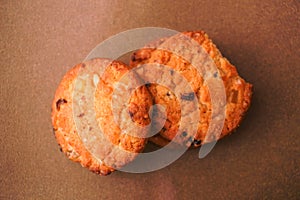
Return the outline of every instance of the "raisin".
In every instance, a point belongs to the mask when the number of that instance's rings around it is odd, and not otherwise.
[[[133,62],[138,61],[142,61],[144,59],[143,55],[139,55],[135,52],[131,57],[131,59]],[[148,57],[147,55],[146,58]]]
[[[136,56],[136,53],[134,53],[131,57],[131,59],[133,62],[137,60],[135,56]]]
[[[188,140],[188,142],[192,142],[191,143],[193,142],[193,137],[191,135]]]
[[[129,114],[132,119],[134,115],[135,114],[130,111],[129,112],[129,113]]]
[[[184,137],[188,136],[187,135],[187,132],[184,131],[184,133],[183,131],[181,135]]]
[[[148,88],[151,86],[151,83],[148,82],[144,85]]]
[[[215,72],[213,76],[216,78],[218,77],[218,72]]]
[[[192,145],[197,146],[201,144],[201,140],[198,140],[194,139],[194,142],[193,140]]]
[[[59,99],[56,103],[56,107],[59,112],[60,110],[60,106],[63,104],[67,103],[67,100],[63,99]]]
[[[110,175],[111,173],[111,171],[110,171],[106,173],[103,173],[103,175]]]
[[[170,70],[170,75],[173,75],[174,74],[174,70]]]
[[[82,113],[77,116],[79,117],[83,117],[84,115],[84,113]]]

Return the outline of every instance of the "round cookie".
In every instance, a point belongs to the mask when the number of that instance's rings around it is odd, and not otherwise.
[[[113,75],[118,74],[118,79],[125,73],[129,71],[129,69],[125,64],[115,61],[112,62],[106,59],[94,59],[77,65],[67,72],[63,78],[56,91],[52,106],[52,117],[53,131],[54,129],[56,139],[62,150],[70,160],[81,163],[80,164],[84,167],[88,168],[89,170],[98,174],[105,175],[109,174],[122,165],[124,165],[134,159],[135,155],[129,157],[125,157],[123,152],[129,151],[132,152],[138,152],[142,150],[146,143],[145,139],[136,138],[124,135],[117,137],[122,140],[122,144],[129,144],[134,143],[138,145],[127,148],[120,148],[121,146],[113,146],[112,149],[118,149],[110,152],[109,156],[115,159],[113,162],[107,162],[94,156],[86,147],[82,139],[78,133],[78,126],[75,120],[79,120],[89,113],[89,110],[82,110],[83,112],[78,115],[74,115],[74,105],[75,103],[73,97],[75,85],[75,81],[80,74],[82,74],[83,69],[95,68],[103,66],[106,63],[110,63],[107,67],[105,73]],[[141,100],[145,102],[144,105],[148,106],[147,108],[139,109],[135,109],[129,108],[129,111],[133,113],[133,115],[148,115],[148,109],[152,103],[152,100],[146,88],[144,87],[139,87],[132,96],[128,105],[137,104],[136,100]],[[97,145],[102,149],[106,149],[114,144],[113,137],[108,134],[108,139],[109,143],[102,144],[97,142]],[[143,119],[138,122],[143,125],[147,125],[149,122],[149,118],[144,120]],[[85,86],[85,90],[95,90],[96,88],[91,87]],[[101,79],[101,81],[106,81],[105,77]],[[114,166],[114,162],[119,164],[118,166]],[[89,127],[90,131],[94,127]],[[135,95],[141,95],[137,98]],[[96,109],[99,108],[100,104]]]
[[[200,118],[196,135],[186,132],[181,132],[182,140],[185,140],[187,145],[199,146],[206,143],[219,139],[230,133],[237,128],[245,113],[249,109],[252,93],[252,85],[248,83],[238,75],[236,68],[225,58],[224,58],[205,32],[201,31],[195,31],[191,32],[185,32],[181,33],[188,39],[183,38],[180,42],[187,43],[192,40],[198,43],[205,51],[214,62],[219,72],[212,75],[221,78],[224,84],[226,94],[225,119],[221,134],[218,138],[213,137],[205,138],[211,121],[219,116],[212,116],[212,105],[208,87],[204,79],[190,62],[177,55],[160,47],[169,47],[171,46],[179,51],[188,52],[187,54],[193,61],[194,55],[198,53],[193,51],[193,49],[184,50],[184,45],[178,45],[176,39],[180,37],[179,34],[169,38],[163,39],[146,46],[145,48],[139,50],[132,55],[130,63],[131,67],[137,67],[144,64],[157,63],[167,66],[179,73],[187,80],[195,93],[181,95],[181,100],[188,101],[192,99],[196,96],[199,104]],[[179,127],[180,117],[180,111],[179,102],[174,93],[167,88],[157,84],[150,84],[148,88],[154,99],[154,103],[166,106],[167,121],[160,132],[161,136],[168,140],[172,140],[177,133]],[[159,77],[164,77],[165,75],[158,74]],[[174,84],[176,89],[176,80],[173,80]],[[174,141],[181,143],[183,141]],[[189,51],[191,52],[189,56]]]

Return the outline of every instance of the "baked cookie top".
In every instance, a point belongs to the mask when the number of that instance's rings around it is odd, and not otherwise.
[[[131,161],[144,149],[147,138],[147,134],[149,130],[151,120],[149,114],[150,108],[153,102],[152,97],[146,87],[135,73],[130,73],[126,74],[129,70],[127,66],[118,62],[114,62],[108,67],[106,69],[98,85],[95,96],[95,107],[97,122],[109,140],[113,145],[113,147],[103,159],[107,162],[114,163],[114,166],[118,168]],[[125,102],[126,98],[130,101]]]
[[[111,126],[109,131],[106,124],[114,124],[112,120],[112,113],[105,110],[111,110],[111,105],[107,105],[110,99],[106,96],[102,98],[102,94],[107,92],[107,89],[113,90],[113,83],[117,82],[123,75],[129,71],[129,68],[123,63],[106,59],[94,59],[77,65],[67,72],[63,78],[56,91],[52,106],[52,122],[58,144],[61,146],[61,150],[66,154],[69,159],[79,163],[83,166],[94,172],[102,175],[106,175],[123,166],[134,159],[137,152],[139,152],[144,148],[146,141],[144,138],[138,138],[124,134],[120,134],[120,130],[117,125]],[[133,116],[132,123],[137,123],[143,126],[148,124],[150,120],[148,112],[152,99],[145,87],[138,87],[129,100],[128,107],[123,109]],[[96,113],[102,112],[106,114],[105,121],[98,121],[99,117]],[[136,107],[140,101],[144,101],[144,108]],[[103,134],[99,134],[97,130],[99,125],[103,126],[101,129]],[[93,120],[93,115],[96,116],[95,123]],[[139,118],[141,114],[145,118]],[[102,104],[102,99],[106,102]],[[94,101],[94,105],[89,103]],[[117,145],[116,141],[121,141]],[[116,115],[121,113],[113,113]],[[98,84],[100,89],[97,89]]]
[[[130,64],[132,68],[154,63],[166,66],[170,68],[169,74],[164,73],[152,75],[161,78],[167,77],[171,79],[174,85],[175,90],[180,89],[180,81],[173,77],[174,72],[178,73],[187,80],[194,93],[184,94],[180,97],[182,101],[190,101],[196,98],[199,104],[198,108],[200,115],[198,125],[198,129],[196,134],[183,131],[178,134],[182,135],[174,141],[188,145],[192,144],[196,146],[219,139],[235,130],[241,121],[244,114],[249,107],[252,93],[252,85],[239,76],[236,69],[227,59],[223,57],[218,49],[205,32],[201,31],[194,31],[192,32],[186,32],[167,38],[162,39],[152,43],[137,51],[132,55]],[[154,103],[164,105],[166,108],[167,120],[160,132],[163,137],[169,140],[173,140],[179,129],[181,112],[180,104],[173,91],[166,87],[158,84],[149,84],[148,88],[154,99]],[[208,86],[214,77],[220,79],[224,85],[226,99],[220,101],[215,108],[212,108],[211,96],[210,91]],[[212,123],[209,136],[208,131],[211,121],[220,119],[222,114],[212,111],[220,109],[224,106],[224,126],[220,129],[222,133],[218,136],[213,134],[214,130],[221,127],[215,127]],[[206,65],[205,55],[215,64],[217,71],[212,73],[211,67]],[[189,43],[195,43],[201,48],[190,48]],[[201,71],[200,74],[195,65],[201,65]],[[152,71],[144,71],[143,74],[148,74]],[[201,53],[202,49],[206,54]],[[223,99],[220,97],[216,99]]]

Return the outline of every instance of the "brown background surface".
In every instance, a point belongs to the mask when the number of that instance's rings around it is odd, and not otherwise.
[[[1,0],[0,7],[1,100],[0,179],[0,199],[162,199],[300,199],[300,189],[299,104],[300,52],[300,2],[296,0],[245,0],[173,1],[169,0],[87,1],[9,1]],[[107,177],[98,176],[70,161],[59,151],[52,132],[50,116],[50,105],[56,88],[65,72],[76,63],[81,62],[97,44],[112,35],[129,29],[146,26],[154,26],[170,28],[180,31],[202,29],[206,31],[224,54],[236,66],[242,77],[254,84],[254,94],[253,103],[245,119],[236,133],[220,141],[208,156],[200,161],[197,157],[199,150],[190,150],[173,164],[159,171],[143,174],[133,174],[117,172]]]

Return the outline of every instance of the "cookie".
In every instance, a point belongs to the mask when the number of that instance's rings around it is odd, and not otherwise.
[[[129,76],[124,76],[124,74],[128,72],[129,68],[116,62],[111,65],[112,66],[107,68],[102,77],[103,77],[99,82],[95,96],[95,103],[96,117],[99,125],[110,141],[116,148],[112,149],[106,157],[105,160],[112,159],[106,162],[115,162],[114,166],[118,168],[122,166],[135,158],[138,153],[142,152],[145,146],[148,130],[144,127],[150,125],[151,120],[149,115],[149,111],[152,104],[153,100],[146,86],[142,86],[142,81],[133,73]],[[129,99],[129,95],[131,97],[127,105],[121,101],[125,99]],[[141,85],[136,89],[135,85]],[[119,149],[123,149],[123,151],[119,151]]]
[[[181,101],[190,101],[197,98],[200,113],[197,131],[195,135],[186,131],[181,132],[180,140],[174,141],[183,144],[197,146],[217,140],[229,134],[238,127],[245,113],[249,109],[252,93],[252,85],[240,77],[236,69],[220,52],[205,32],[201,31],[194,31],[192,32],[186,32],[152,43],[137,51],[132,55],[130,63],[131,67],[138,67],[147,64],[155,63],[166,66],[170,68],[169,74],[164,73],[158,74],[152,74],[158,78],[171,77],[175,90],[181,89],[180,82],[173,77],[174,72],[178,73],[187,80],[193,91],[192,93],[181,94]],[[154,99],[154,103],[164,105],[166,109],[167,120],[159,134],[167,140],[173,140],[179,130],[181,111],[178,99],[170,89],[158,84],[149,84],[148,88]],[[212,104],[209,89],[209,80],[213,80],[214,78],[218,78],[223,82],[227,99],[223,99],[224,103],[220,102],[214,109],[221,110],[222,106],[225,110],[224,127],[215,127],[212,123],[212,132],[218,128],[221,130],[221,134],[217,136],[213,134],[208,134],[209,125],[212,120],[217,120],[223,116],[212,110]],[[207,53],[199,55],[204,58],[206,54],[214,63],[218,70],[218,72],[210,73],[213,70],[206,66],[198,56],[201,49],[194,48],[188,49],[189,45],[184,45],[193,42],[198,44]],[[202,69],[201,73],[195,68],[195,64],[201,65]],[[149,70],[142,73],[147,74],[151,73]],[[185,54],[184,58],[180,55]],[[194,61],[190,63],[188,60]]]
[[[110,132],[104,127],[104,131],[101,139],[90,140],[91,137],[100,137],[96,130],[97,130],[98,121],[101,124],[96,117],[96,123],[90,122],[90,113],[96,113],[98,108],[101,111],[109,109],[106,104],[101,105],[101,99],[102,89],[106,90],[113,83],[117,82],[129,69],[125,64],[115,61],[111,61],[107,59],[94,59],[77,65],[67,72],[63,78],[56,91],[52,106],[52,123],[56,139],[62,150],[70,160],[77,162],[91,171],[102,175],[106,175],[125,165],[134,159],[137,152],[141,152],[144,147],[146,142],[145,138],[137,138],[126,134],[122,135],[116,125]],[[152,103],[152,100],[147,89],[140,87],[135,91],[129,102],[128,112],[132,113],[134,123],[138,123],[142,126],[148,124],[150,120],[148,116],[148,109]],[[95,91],[100,93],[94,95],[100,98],[95,104],[81,104],[89,98],[88,94],[94,94]],[[141,108],[133,107],[143,100],[145,107]],[[145,117],[134,122],[135,117],[139,117],[141,114]],[[107,119],[106,124],[112,124],[111,118]],[[79,132],[87,130],[86,136]],[[87,148],[88,145],[95,145],[88,149]],[[98,82],[101,89],[97,89]],[[105,75],[101,78],[102,72]],[[91,142],[86,141],[87,137]],[[94,72],[99,69],[99,73]],[[118,144],[114,141],[120,141]],[[92,148],[93,152],[90,151]]]

